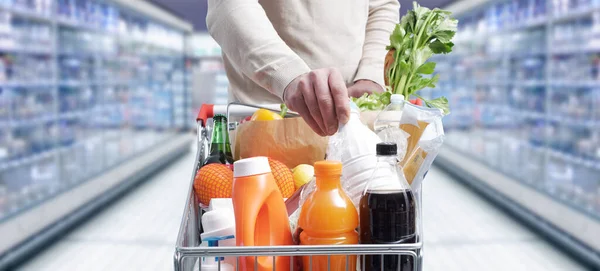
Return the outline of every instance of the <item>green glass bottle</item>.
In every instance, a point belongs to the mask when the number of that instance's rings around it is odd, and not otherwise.
[[[228,128],[228,124],[226,116],[221,114],[218,114],[213,117],[214,122],[211,140],[210,151],[209,155],[205,161],[204,165],[214,163],[218,163],[227,165],[232,167],[234,162],[231,150],[229,139]]]

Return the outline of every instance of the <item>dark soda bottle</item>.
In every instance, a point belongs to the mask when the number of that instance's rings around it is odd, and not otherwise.
[[[413,193],[401,170],[397,167],[397,146],[393,143],[381,143],[376,146],[378,159],[377,166],[371,179],[367,185],[359,204],[359,244],[407,244],[416,242],[416,201]],[[362,270],[413,271],[416,258],[409,256],[387,255],[364,255],[361,260]]]
[[[211,138],[210,151],[209,155],[205,161],[203,165],[214,163],[219,163],[227,165],[232,167],[234,162],[231,150],[229,139],[228,129],[227,124],[227,119],[225,115],[218,114],[213,117],[214,125]]]

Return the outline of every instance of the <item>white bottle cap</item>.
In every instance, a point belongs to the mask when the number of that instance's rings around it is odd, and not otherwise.
[[[251,158],[243,159],[234,162],[234,178],[241,177],[270,173],[271,169],[267,157],[255,157]]]
[[[398,104],[403,102],[405,98],[402,94],[392,94],[390,100],[392,104]]]

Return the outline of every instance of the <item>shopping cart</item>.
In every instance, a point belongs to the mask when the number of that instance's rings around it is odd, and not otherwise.
[[[216,247],[200,247],[200,235],[201,215],[202,211],[193,189],[194,176],[204,160],[208,156],[210,137],[210,126],[207,121],[217,114],[226,114],[228,121],[235,117],[241,117],[250,115],[260,108],[268,109],[280,113],[280,105],[269,105],[257,106],[238,103],[232,103],[228,105],[203,105],[197,117],[198,139],[198,148],[192,172],[187,200],[178,235],[174,257],[175,271],[201,270],[200,259],[204,257],[236,257],[239,264],[240,257],[255,257],[255,261],[259,256],[289,256],[294,263],[294,257],[309,256],[311,261],[313,256],[322,255],[327,256],[328,264],[331,255],[345,255],[347,262],[353,254],[359,257],[366,255],[380,256],[383,262],[385,255],[412,257],[413,266],[412,270],[421,271],[423,266],[422,231],[421,222],[417,226],[417,242],[412,244],[366,245],[307,246]],[[230,121],[228,126],[230,130],[234,130],[238,124]],[[290,270],[299,270],[292,264]],[[217,269],[221,270],[221,264],[219,260]],[[419,206],[421,206],[420,197],[417,197]],[[312,270],[305,267],[305,271]],[[295,113],[287,113],[292,116]],[[240,265],[236,265],[238,271]],[[255,266],[254,270],[259,271]]]

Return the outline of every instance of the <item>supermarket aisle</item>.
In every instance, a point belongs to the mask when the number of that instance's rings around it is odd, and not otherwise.
[[[172,255],[188,184],[193,152],[189,154],[155,176],[149,181],[60,241],[24,266],[22,270],[172,270]],[[426,236],[425,271],[480,270],[576,271],[584,269],[554,248],[439,170],[435,169],[430,172],[425,185],[425,226]]]
[[[560,251],[483,199],[453,179],[439,168],[435,168],[428,174],[424,187],[425,194],[424,198],[425,264],[425,271],[448,271],[459,270],[464,271],[471,270],[476,271],[487,270],[568,271],[586,270]]]
[[[186,197],[192,165],[195,155],[195,148],[188,154],[172,164],[104,211],[83,225],[23,266],[18,270],[29,270],[33,271],[52,270],[70,271],[85,270],[91,271],[100,270],[173,270],[173,255],[175,242]]]

